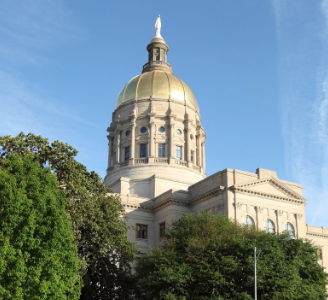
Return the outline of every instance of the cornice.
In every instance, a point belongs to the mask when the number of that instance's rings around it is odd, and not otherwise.
[[[243,184],[236,186],[231,186],[230,189],[234,192],[236,192],[244,194],[250,194],[258,197],[262,197],[275,200],[277,201],[288,202],[293,202],[299,204],[304,204],[306,203],[306,199],[299,195],[295,192],[289,188],[287,187],[277,180],[273,178],[265,178],[267,179],[262,179]],[[288,194],[284,197],[285,196],[279,196],[272,194],[260,191],[250,190],[246,188],[254,186],[263,184],[268,183],[272,185],[277,189],[286,194]],[[289,195],[290,197],[286,196]]]
[[[300,205],[305,203],[305,201],[297,199],[284,197],[271,194],[267,193],[244,189],[232,187],[228,188],[235,193],[238,193],[250,195],[262,198],[265,198],[277,201],[284,202],[290,202],[295,203]]]
[[[321,233],[307,232],[306,235],[319,237],[328,239],[328,235],[326,234]]]
[[[191,206],[201,203],[209,199],[210,198],[214,197],[220,194],[224,191],[225,187],[223,186],[218,186],[220,187],[211,190],[205,193],[204,193],[197,197],[191,200]]]

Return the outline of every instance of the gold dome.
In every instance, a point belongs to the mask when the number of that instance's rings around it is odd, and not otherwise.
[[[175,75],[160,71],[154,71],[150,72],[146,72],[131,79],[121,91],[117,99],[116,104],[116,108],[122,104],[132,100],[137,100],[153,98],[160,99],[172,99],[185,102],[193,107],[198,110],[198,104],[194,95],[192,91],[189,86]]]

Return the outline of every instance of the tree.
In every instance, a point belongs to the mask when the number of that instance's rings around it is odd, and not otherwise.
[[[119,197],[114,195],[110,189],[102,182],[98,174],[94,172],[88,172],[86,167],[74,159],[78,151],[72,147],[60,141],[54,141],[51,145],[47,139],[30,133],[26,135],[20,133],[17,137],[5,136],[0,138],[0,160],[5,159],[12,153],[17,153],[22,156],[32,154],[35,161],[40,162],[40,168],[50,167],[65,190],[66,196],[69,200],[67,208],[71,218],[75,240],[78,245],[78,254],[83,266],[80,271],[84,286],[81,299],[111,299],[115,297],[121,297],[120,293],[124,293],[124,278],[129,278],[130,262],[133,258],[136,251],[136,245],[126,240],[127,229],[125,221],[125,211]]]
[[[51,173],[49,168],[40,169],[40,165],[33,161],[33,155],[28,155],[22,158],[17,154],[10,154],[6,160],[0,160],[0,299],[79,299],[80,292],[78,271],[79,267],[79,261],[77,255],[77,247],[73,243],[73,233],[66,207],[68,202],[65,192],[58,188],[59,184],[55,176]]]
[[[138,263],[137,267],[139,295],[139,299],[177,299],[181,300],[198,299],[225,299],[242,300],[253,299],[254,291],[254,247],[260,247],[271,241],[276,241],[265,248],[258,261],[257,271],[258,277],[258,298],[264,300],[276,300],[293,299],[310,300],[327,299],[326,287],[327,281],[327,275],[318,263],[317,249],[307,240],[298,239],[290,242],[277,241],[284,238],[289,234],[272,234],[257,230],[253,227],[248,228],[231,221],[226,216],[203,213],[198,215],[184,215],[179,221],[173,222],[172,230],[168,230],[160,249],[153,250]]]

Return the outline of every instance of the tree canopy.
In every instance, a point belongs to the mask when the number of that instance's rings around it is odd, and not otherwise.
[[[58,141],[49,143],[48,139],[32,134],[26,134],[21,133],[15,137],[8,136],[0,137],[0,160],[5,160],[11,153],[18,153],[21,157],[29,154],[33,155],[33,160],[39,163],[41,169],[48,166],[55,175],[64,189],[68,200],[67,210],[70,215],[74,233],[74,239],[78,246],[78,253],[82,266],[79,274],[83,277],[83,286],[81,299],[110,299],[116,297],[124,297],[125,290],[122,278],[129,277],[130,262],[133,258],[136,251],[135,245],[126,239],[127,227],[124,219],[125,211],[118,196],[112,194],[110,189],[103,183],[97,173],[88,171],[86,167],[75,159],[78,151],[65,143]]]
[[[33,155],[21,157],[17,154],[10,154],[6,160],[0,160],[0,299],[79,299],[80,292],[79,263],[76,245],[73,244],[73,233],[66,207],[68,202],[65,191],[58,188],[59,184],[55,176],[51,173],[49,168],[40,169],[39,162],[33,162]]]
[[[328,275],[324,271],[323,267],[318,264],[317,249],[308,240],[298,239],[287,242],[280,241],[289,234],[272,234],[257,230],[253,227],[245,227],[229,220],[226,216],[204,213],[197,215],[184,215],[179,221],[173,222],[173,228],[167,231],[160,248],[152,250],[151,254],[146,254],[137,265],[139,299],[177,299],[181,300],[198,299],[226,299],[241,300],[254,299],[254,247],[260,248],[268,242],[274,242],[265,248],[259,257],[257,266],[258,286],[258,299],[265,300],[276,300],[293,299],[310,300],[327,299],[326,287]]]

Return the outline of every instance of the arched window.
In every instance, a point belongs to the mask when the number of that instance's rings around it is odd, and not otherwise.
[[[266,232],[271,233],[275,233],[275,227],[274,223],[270,220],[269,219],[265,222],[264,227]]]
[[[284,228],[286,232],[288,232],[290,235],[291,236],[295,237],[295,231],[294,227],[291,223],[287,223],[285,226],[285,228]]]
[[[243,221],[243,225],[249,227],[254,226],[255,224],[254,220],[249,216],[246,216]]]

